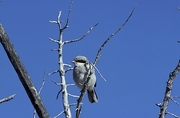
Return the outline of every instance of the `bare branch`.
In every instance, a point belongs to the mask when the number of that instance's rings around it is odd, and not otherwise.
[[[71,0],[71,2],[69,10],[67,19],[66,24],[62,29],[63,30],[64,30],[69,27],[68,25],[70,17],[70,15],[72,8],[73,0]]]
[[[58,70],[56,70],[48,74],[49,76],[58,72],[60,71]]]
[[[159,118],[164,118],[165,117],[168,105],[171,94],[172,88],[173,83],[176,76],[180,70],[180,59],[178,63],[178,64],[174,70],[174,71],[170,73],[169,78],[167,82],[166,89],[163,101],[162,106],[160,108]]]
[[[50,23],[58,24],[58,22],[57,21],[53,21],[49,20]]]
[[[175,99],[174,101],[174,97],[172,95],[170,98],[173,102],[179,106],[180,106],[179,101],[178,103]]]
[[[58,91],[56,98],[56,101],[58,99],[59,95],[62,91],[62,89]]]
[[[45,83],[45,78],[46,80],[45,75],[46,77],[46,71],[44,71],[43,79],[42,84],[38,93],[39,93],[39,96],[43,88]],[[34,118],[36,117],[36,110],[34,108],[34,113],[33,114]]]
[[[80,97],[79,96],[70,94],[70,93],[67,94],[70,96],[76,98]]]
[[[135,9],[135,7],[134,7],[131,13],[124,23],[120,28],[119,27],[117,31],[116,31],[107,38],[109,39],[106,39],[106,40],[102,45],[98,51],[96,58],[93,64],[93,66],[90,66],[90,67],[86,75],[88,75],[84,78],[87,78],[84,83],[83,90],[82,88],[80,96],[77,101],[76,112],[76,118],[79,118],[80,112],[81,114],[82,106],[80,106],[80,104],[87,89],[88,83],[90,79],[91,73],[92,75],[91,71],[95,66],[97,62],[100,57],[100,52],[105,45],[110,39],[112,37],[119,31],[121,30],[124,25],[125,27],[125,25],[128,21],[132,15]],[[78,40],[74,40],[76,41],[72,41],[70,42],[80,41]],[[81,38],[79,38],[80,39],[81,41]]]
[[[134,11],[136,7],[136,5],[135,5],[132,11],[126,20],[122,25],[122,26],[118,28],[115,32],[110,35],[101,46],[100,49],[99,49],[94,62],[94,64],[95,66],[100,57],[100,53],[103,48],[108,41],[117,33],[124,27],[129,20],[133,14]]]
[[[82,108],[82,106],[80,106],[77,108],[76,106],[76,118],[79,118]],[[78,104],[82,104],[80,103],[79,103],[76,105],[78,106]]]
[[[53,80],[52,81],[52,82],[59,86],[63,85],[61,84],[63,83],[59,83]]]
[[[90,27],[90,29],[83,35],[79,38],[72,40],[64,41],[64,44],[66,44],[79,41],[81,40],[93,30],[93,28],[97,26],[98,24],[97,22],[94,26]]]
[[[63,113],[64,113],[66,118],[71,118],[72,116],[71,111],[69,107],[68,98],[67,85],[66,87],[65,71],[64,66],[68,65],[66,64],[64,64],[63,59],[63,54],[62,52],[64,43],[63,42],[63,31],[67,26],[65,26],[65,28],[64,29],[60,26],[62,26],[60,20],[61,14],[62,12],[60,11],[58,16],[57,23],[59,30],[58,48],[57,50],[58,52],[58,61],[59,69],[50,74],[50,75],[55,73],[59,72],[59,74],[61,82],[60,84],[61,88],[57,95],[56,99],[58,99],[59,94],[62,93],[62,100],[64,109]],[[70,6],[69,14],[67,19],[67,23],[66,25],[68,25],[70,12],[72,7],[72,2],[71,4],[71,8]],[[58,84],[54,81],[52,81],[56,84]]]
[[[55,40],[51,38],[48,39],[51,40],[53,42],[58,43],[58,40]]]
[[[170,112],[166,112],[166,114],[169,114],[176,118],[180,118],[180,117]]]
[[[64,110],[57,115],[58,116],[52,117],[54,118],[58,118],[60,115],[64,113]]]
[[[46,80],[45,75],[46,77],[46,71],[44,71],[43,79],[41,87],[39,91],[39,95],[40,94],[43,88],[45,83],[45,78]]]
[[[106,80],[101,73],[97,67],[91,63],[92,66],[96,69],[98,73],[105,82]]]
[[[0,104],[4,102],[6,102],[12,100],[15,96],[17,94],[13,94],[13,95],[7,97],[0,100]]]
[[[90,77],[92,73],[91,72],[93,71],[91,71],[93,68],[93,66],[90,66],[87,73],[86,73],[84,78],[87,78],[84,83],[83,87],[81,91],[81,93],[77,101],[76,112],[76,118],[79,118],[80,112],[81,114],[82,106],[80,104],[82,100],[84,95],[86,92],[89,80],[90,80]]]
[[[73,70],[73,68],[69,68],[65,70],[65,73],[69,71]]]
[[[67,84],[67,88],[69,86],[75,86],[75,84]]]
[[[64,63],[63,65],[69,67],[73,67],[71,65],[67,64]]]
[[[42,118],[49,118],[48,112],[47,111],[36,89],[30,78],[30,77],[27,72],[22,62],[19,57],[17,52],[16,52],[14,47],[1,24],[0,25],[0,41],[3,46],[4,50],[5,50],[8,57],[16,72],[19,77],[19,79],[21,82],[31,102],[36,110],[39,117]]]

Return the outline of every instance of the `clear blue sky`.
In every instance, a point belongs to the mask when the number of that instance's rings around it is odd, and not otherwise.
[[[85,55],[90,61],[94,61],[95,56],[102,42],[124,22],[136,3],[137,5],[136,9],[130,20],[122,30],[110,40],[101,53],[101,57],[97,66],[108,82],[104,82],[97,74],[97,85],[96,90],[99,98],[99,102],[94,104],[88,103],[87,94],[83,100],[82,118],[100,118],[104,117],[109,118],[117,117],[122,118],[158,118],[159,108],[154,104],[161,102],[164,96],[166,82],[170,73],[176,66],[180,57],[180,44],[176,42],[180,39],[180,11],[176,8],[180,6],[180,0],[175,0],[171,1],[167,0],[161,0],[157,1],[153,0],[108,0],[104,1],[96,0],[75,0],[73,6],[70,18],[69,28],[65,30],[63,40],[75,39],[83,35],[90,27],[98,22],[99,24],[93,31],[80,42],[65,45],[64,50],[64,62],[71,64],[72,59],[77,55]],[[50,51],[58,46],[47,39],[50,37],[56,39],[59,37],[57,25],[49,23],[49,20],[56,20],[59,11],[62,11],[61,20],[65,23],[70,2],[70,0],[38,1],[37,0],[2,0],[0,3],[0,22],[5,29],[14,46],[25,66],[33,82],[38,90],[41,86],[44,69],[48,73],[58,69],[57,56],[57,52]],[[0,46],[0,99],[8,96],[12,94],[16,94],[15,98],[11,101],[0,105],[0,118],[32,118],[33,112],[33,108],[9,60],[8,59],[2,46]],[[46,76],[46,82],[41,95],[44,103],[51,117],[56,115],[63,110],[62,106],[61,95],[57,101],[56,96],[60,88],[50,81],[53,80],[60,82],[58,73],[58,75]],[[172,95],[180,95],[180,76],[178,75],[175,80],[173,87]],[[170,101],[168,110],[180,116],[180,108]],[[78,95],[80,90],[75,86],[67,88],[70,93]],[[66,75],[67,83],[73,83],[71,71]],[[77,102],[75,98],[70,98],[71,103]],[[75,106],[71,108],[73,115],[75,114]],[[166,118],[172,118],[168,114]]]

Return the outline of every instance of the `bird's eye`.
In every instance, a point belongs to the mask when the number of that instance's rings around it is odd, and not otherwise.
[[[86,61],[84,60],[77,60],[76,62],[82,63],[86,63]]]

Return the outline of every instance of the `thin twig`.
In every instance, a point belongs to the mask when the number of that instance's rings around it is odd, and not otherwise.
[[[174,101],[174,97],[170,97],[170,98],[173,102],[179,106],[180,106],[179,101],[178,103],[175,99]]]
[[[73,67],[69,64],[66,64],[64,63],[63,65],[69,67]]]
[[[79,96],[70,94],[70,93],[67,94],[70,96],[76,98],[80,97]]]
[[[61,84],[63,83],[59,83],[54,80],[52,80],[52,82],[59,86],[63,85]]]
[[[46,77],[46,71],[44,71],[43,79],[41,87],[39,91],[39,95],[40,94],[44,86],[46,78],[45,75]]]
[[[57,40],[50,38],[48,39],[53,42],[58,43],[58,40]]]
[[[62,91],[62,89],[58,91],[56,98],[56,101],[58,99],[59,95]]]
[[[48,74],[49,76],[58,72],[60,71],[58,70],[56,70]]]
[[[69,86],[75,86],[75,84],[67,84],[66,86],[68,87]]]
[[[73,68],[69,68],[65,70],[65,73],[69,71],[73,70]]]
[[[72,8],[73,0],[71,0],[71,2],[69,10],[67,19],[66,24],[62,29],[63,30],[64,30],[69,27],[68,25],[69,23],[70,15]]]
[[[104,81],[107,81],[103,76],[97,67],[95,66],[91,63],[92,66],[96,69],[98,73]]]
[[[169,114],[176,118],[180,118],[180,117],[170,112],[166,112],[166,114]]]
[[[39,96],[43,88],[45,83],[45,78],[46,80],[45,75],[46,77],[46,71],[44,71],[43,79],[42,84],[40,88],[38,94],[39,92]],[[34,108],[33,118],[37,117],[36,116],[36,110]]]
[[[64,44],[66,44],[79,41],[81,40],[93,30],[93,28],[97,26],[98,24],[97,22],[94,26],[90,27],[88,31],[79,38],[72,40],[64,41]]]
[[[0,100],[0,104],[4,102],[6,102],[12,100],[15,96],[17,94],[13,94],[13,95],[7,97]]]
[[[64,113],[64,110],[57,115],[58,116],[52,117],[54,118],[58,118],[60,115]]]
[[[115,32],[110,35],[101,46],[100,49],[99,49],[94,62],[94,64],[95,66],[100,57],[100,53],[103,48],[108,41],[117,33],[124,27],[129,20],[133,14],[134,10],[135,12],[136,5],[135,5],[132,11],[126,20],[122,25],[122,26],[118,28]]]

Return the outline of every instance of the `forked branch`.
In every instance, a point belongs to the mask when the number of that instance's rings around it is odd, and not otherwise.
[[[122,25],[123,26],[121,26],[113,33],[109,36],[101,46],[97,53],[95,60],[92,67],[95,67],[97,62],[98,61],[100,57],[100,53],[101,51],[109,40],[122,29],[129,20],[134,12],[134,11],[136,7],[136,5],[135,5],[132,11],[126,20]],[[80,97],[79,97],[77,101],[76,112],[76,118],[79,118],[80,113],[82,109],[82,106],[80,104],[85,93],[86,92],[88,83],[90,79],[90,77],[92,73],[91,74],[91,69],[92,69],[94,68],[90,68],[88,72],[86,81],[84,82],[84,86],[82,90],[81,91]]]

